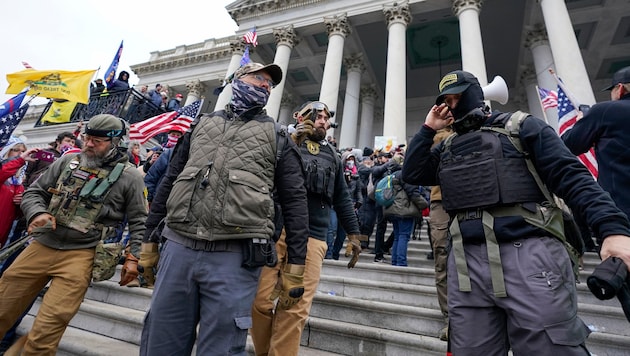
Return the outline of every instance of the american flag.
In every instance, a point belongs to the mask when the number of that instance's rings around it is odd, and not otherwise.
[[[198,100],[189,105],[183,107],[175,111],[164,113],[131,125],[129,136],[130,140],[138,140],[141,144],[146,142],[151,138],[161,133],[169,132],[171,130],[176,129],[182,132],[186,132],[190,127],[201,108],[202,101]]]
[[[252,44],[255,48],[257,45],[257,39],[256,28],[254,27],[253,29],[244,34],[243,38],[244,38],[245,43],[250,44]]]
[[[18,125],[28,109],[29,105],[26,104],[18,109],[0,118],[0,147],[4,147],[9,140],[13,132]]]
[[[7,101],[0,106],[0,119],[7,115],[17,110],[20,106],[25,97],[29,87],[27,87],[18,94]]]
[[[574,106],[568,98],[561,86],[558,86],[558,101],[559,131],[559,135],[562,136],[565,132],[573,127],[577,120],[578,113]],[[585,153],[578,156],[577,157],[587,168],[594,178],[597,179],[598,175],[598,166],[594,150],[591,146],[591,149]]]
[[[558,95],[556,92],[542,88],[538,88],[540,98],[543,109],[544,110],[557,107],[558,105]]]

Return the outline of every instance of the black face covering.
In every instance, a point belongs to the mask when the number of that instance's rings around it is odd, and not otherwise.
[[[472,85],[463,92],[455,108],[451,110],[455,121],[453,125],[454,130],[459,134],[463,134],[470,131],[478,129],[485,119],[486,115],[485,111],[483,109],[485,106],[483,92],[479,85]]]

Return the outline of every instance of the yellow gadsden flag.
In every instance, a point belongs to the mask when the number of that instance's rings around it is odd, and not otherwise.
[[[31,69],[5,75],[10,86],[6,90],[6,94],[18,94],[25,86],[30,86],[29,95],[36,94],[49,98],[64,99],[69,101],[87,104],[89,99],[89,85],[96,70],[74,71],[48,70],[29,70]]]
[[[42,119],[42,122],[49,123],[64,123],[69,122],[72,114],[77,103],[75,102],[54,100],[52,104],[47,112]]]

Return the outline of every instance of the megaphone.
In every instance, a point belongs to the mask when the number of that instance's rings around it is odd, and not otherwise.
[[[497,102],[503,105],[507,103],[508,99],[508,88],[506,83],[504,79],[500,76],[495,76],[491,83],[486,86],[482,88],[485,100],[492,100]]]

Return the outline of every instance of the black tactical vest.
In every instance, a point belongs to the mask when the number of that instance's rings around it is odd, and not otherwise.
[[[439,171],[440,186],[442,191],[442,201],[445,209],[450,212],[456,212],[473,209],[482,209],[501,206],[510,206],[518,203],[535,202],[543,202],[545,198],[528,169],[524,154],[520,153],[510,142],[508,136],[492,131],[487,131],[483,129],[445,140]],[[503,126],[504,122],[498,122]]]
[[[305,140],[299,148],[304,167],[306,188],[309,194],[320,195],[328,204],[332,205],[335,186],[335,179],[338,166],[337,162],[338,158],[336,154],[329,145],[323,145],[317,142]]]

